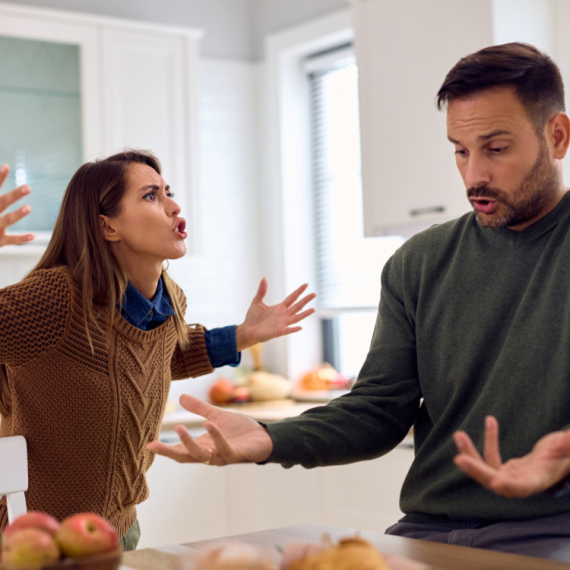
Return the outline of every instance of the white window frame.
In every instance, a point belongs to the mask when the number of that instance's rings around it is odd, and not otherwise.
[[[272,297],[281,298],[302,283],[309,281],[311,292],[316,288],[312,208],[312,191],[308,84],[303,63],[307,56],[351,42],[354,36],[349,8],[269,36],[266,40],[266,69],[267,117],[265,135],[267,153],[265,170],[262,174],[264,190],[260,197],[263,212],[264,260]],[[322,355],[321,327],[319,319],[313,316],[302,323],[303,331],[268,344],[265,359],[267,366],[295,381],[301,374],[320,362]]]

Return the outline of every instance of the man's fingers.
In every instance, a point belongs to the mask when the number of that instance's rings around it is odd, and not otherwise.
[[[235,454],[233,449],[216,424],[211,422],[206,422],[205,427],[215,446],[214,456],[218,456],[223,459],[223,464],[231,463],[235,462],[234,457]],[[220,461],[216,462],[216,457],[213,462],[220,465]]]
[[[502,463],[499,446],[499,428],[498,421],[492,416],[487,416],[485,419],[484,446],[484,456],[485,462],[493,468],[498,469],[501,467]]]
[[[483,461],[481,456],[475,447],[471,439],[464,431],[458,431],[453,434],[454,441],[460,453],[470,456],[480,461]]]
[[[307,288],[309,283],[305,283],[298,288],[287,297],[283,302],[284,303],[286,307],[290,307]]]
[[[188,462],[188,454],[182,444],[171,445],[167,445],[159,441],[154,441],[147,444],[147,449],[156,454],[167,457],[181,463]]]
[[[213,448],[211,454],[209,449],[201,446],[192,438],[187,429],[180,425],[176,425],[174,428],[181,441],[188,453],[188,460],[199,463],[203,463],[211,460],[212,458]]]
[[[470,477],[485,487],[490,488],[491,481],[492,481],[496,474],[496,470],[485,464],[481,459],[477,459],[469,455],[468,455],[462,453],[454,457],[454,464]]]
[[[5,194],[0,195],[0,213],[7,209],[10,205],[14,203],[30,193],[30,189],[28,185],[23,185]]]
[[[180,404],[187,410],[191,412],[206,418],[211,419],[212,416],[219,413],[219,408],[211,405],[204,401],[189,395],[185,394],[182,394],[179,399]]]

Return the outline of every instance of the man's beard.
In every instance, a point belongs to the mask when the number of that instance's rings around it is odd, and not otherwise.
[[[552,201],[558,190],[559,180],[556,168],[549,163],[547,145],[542,141],[539,155],[535,163],[511,197],[503,191],[497,188],[492,188],[485,185],[469,188],[467,192],[468,198],[484,197],[497,200],[497,208],[501,207],[502,211],[499,215],[487,215],[477,211],[476,218],[478,223],[483,227],[496,228],[506,228],[518,225],[528,221],[540,215],[543,211]]]

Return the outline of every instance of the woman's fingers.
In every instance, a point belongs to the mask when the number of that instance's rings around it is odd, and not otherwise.
[[[290,307],[308,287],[308,283],[305,283],[298,288],[287,297],[283,302],[284,303],[286,307]]]
[[[291,314],[295,314],[302,310],[306,305],[317,297],[316,293],[311,293],[295,304],[290,307],[289,308],[289,313]]]
[[[313,309],[308,309],[308,310],[293,316],[289,318],[288,325],[290,325],[294,324],[303,320],[314,313],[315,313],[315,309],[311,308]]]
[[[0,231],[5,229],[10,226],[16,223],[27,215],[31,212],[31,207],[28,205],[24,205],[17,210],[4,215],[0,217]]]
[[[7,164],[3,164],[5,165],[0,166],[0,189],[1,187],[5,181],[9,173],[9,167]]]
[[[12,204],[16,202],[30,193],[30,189],[28,185],[24,185],[4,194],[0,194],[0,213],[4,211]],[[0,176],[0,181],[4,182],[3,181]]]

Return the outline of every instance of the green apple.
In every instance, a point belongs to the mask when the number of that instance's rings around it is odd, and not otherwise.
[[[1,563],[8,568],[19,568],[23,567],[27,568],[38,567],[55,562],[60,558],[60,551],[53,536],[43,530],[35,528],[25,528],[13,531],[10,535],[4,535],[2,540]]]

